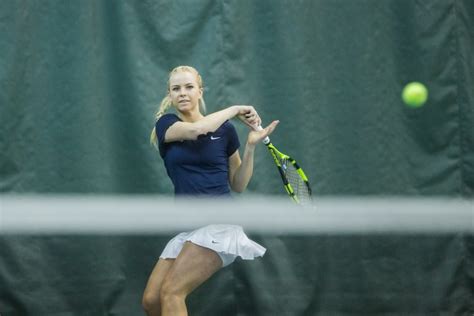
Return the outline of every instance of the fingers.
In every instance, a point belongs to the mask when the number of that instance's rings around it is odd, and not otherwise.
[[[264,129],[264,133],[265,131],[263,138],[270,135],[275,129],[278,124],[279,124],[279,120],[276,120],[271,123],[265,128]]]
[[[275,120],[266,127],[264,128],[258,125],[256,126],[252,126],[251,129],[253,129],[249,132],[248,141],[247,139],[248,144],[255,145],[261,142],[269,135],[274,131],[279,122],[278,120]]]
[[[238,116],[240,120],[242,120],[245,124],[253,129],[257,126],[261,125],[262,121],[258,113],[253,106],[249,105],[240,105],[239,108],[239,112]]]
[[[256,112],[255,108],[253,106],[249,105],[240,105],[239,108],[239,115],[246,115],[252,112]]]
[[[253,106],[240,106],[239,113],[239,117],[246,125],[250,127],[255,125],[259,125],[261,122],[261,120],[257,112]]]
[[[246,116],[246,123],[251,126],[257,126],[261,124],[261,120],[258,114],[255,112],[256,113],[251,113]]]

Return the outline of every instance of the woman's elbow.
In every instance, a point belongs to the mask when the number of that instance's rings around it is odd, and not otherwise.
[[[233,191],[237,193],[241,193],[246,189],[244,188],[233,188]]]
[[[241,193],[245,190],[245,186],[236,184],[235,183],[231,183],[230,186],[233,192],[240,193]]]

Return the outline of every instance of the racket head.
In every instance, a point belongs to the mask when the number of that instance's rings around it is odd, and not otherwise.
[[[290,197],[297,203],[303,205],[308,205],[312,203],[312,190],[308,179],[303,170],[293,158],[278,151],[273,144],[269,143],[267,146],[274,159],[286,190]]]
[[[282,160],[281,165],[287,179],[288,179],[288,183],[292,190],[295,198],[296,202],[300,204],[305,205],[311,204],[312,200],[312,194],[310,185],[308,180],[304,172],[294,159],[290,157]]]

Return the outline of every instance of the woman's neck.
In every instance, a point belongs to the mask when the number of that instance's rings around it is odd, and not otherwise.
[[[180,117],[182,121],[192,123],[200,120],[205,116],[198,111],[194,112],[179,112],[179,117]]]

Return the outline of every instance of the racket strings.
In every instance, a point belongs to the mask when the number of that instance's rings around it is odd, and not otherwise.
[[[287,178],[289,183],[293,189],[295,195],[298,199],[300,204],[309,204],[311,201],[311,195],[307,185],[305,181],[301,177],[294,165],[287,159],[282,159],[282,166]]]

